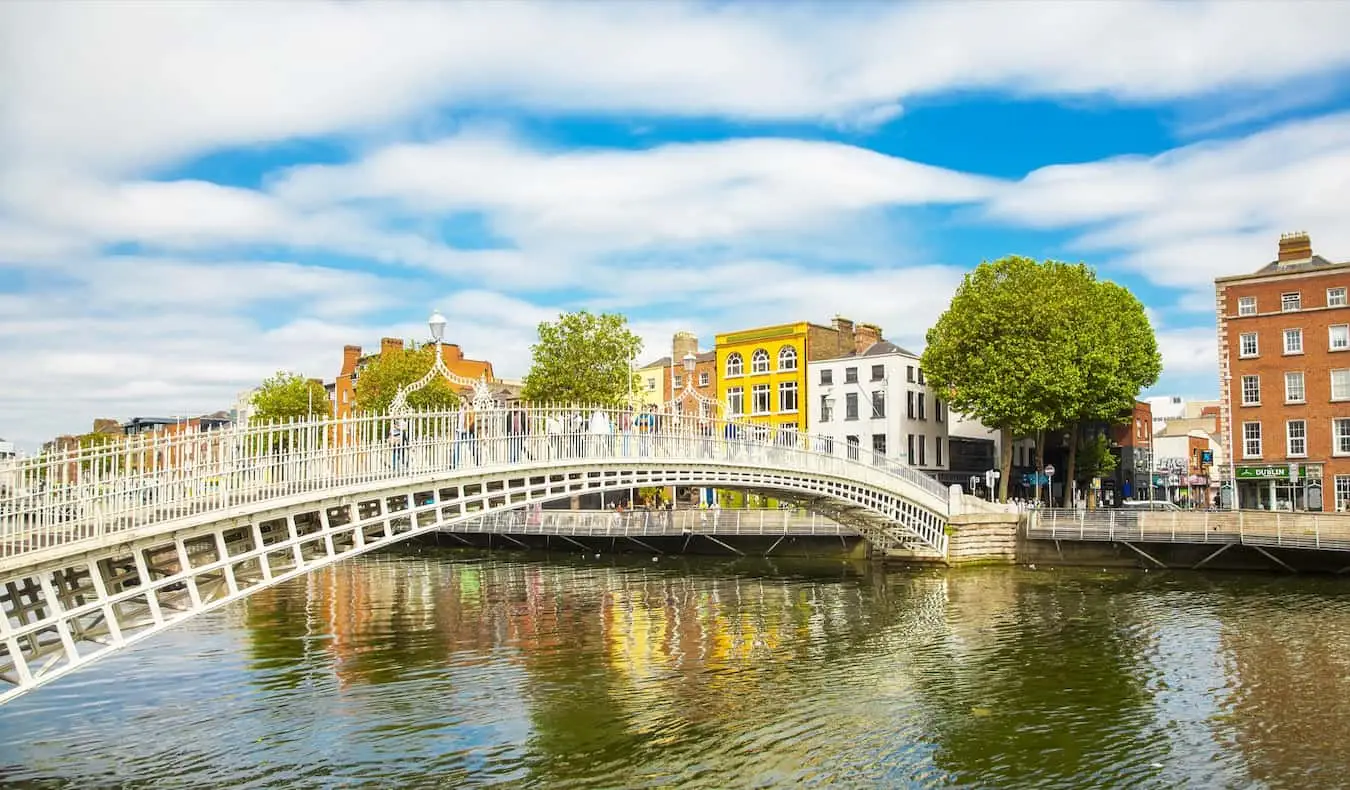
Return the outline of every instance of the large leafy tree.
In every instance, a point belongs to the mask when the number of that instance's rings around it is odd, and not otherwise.
[[[408,348],[385,352],[374,358],[359,372],[355,387],[355,404],[358,411],[365,413],[380,413],[388,410],[399,388],[415,382],[428,372],[435,362],[435,345],[428,344],[417,348]],[[459,396],[454,386],[438,375],[425,387],[409,395],[407,402],[410,407],[419,410],[453,409],[459,402]]]
[[[1029,257],[1011,256],[982,264],[964,278],[946,312],[929,331],[922,363],[930,383],[946,396],[951,408],[1001,432],[999,499],[1006,500],[1012,461],[1013,439],[1040,434],[1060,424],[1082,396],[1083,383],[1076,364],[1078,346],[1074,324],[1086,292],[1081,283],[1092,276],[1086,267],[1055,262],[1039,263]]]
[[[539,323],[538,342],[532,346],[532,365],[524,383],[523,397],[534,402],[577,403],[617,406],[628,393],[632,385],[632,362],[641,348],[641,339],[628,328],[627,319],[619,314],[594,314],[584,310],[561,315],[557,321]]]
[[[319,381],[308,379],[300,374],[286,371],[280,371],[264,381],[251,397],[254,413],[251,420],[256,423],[266,423],[310,417],[331,417],[332,409],[326,390]]]

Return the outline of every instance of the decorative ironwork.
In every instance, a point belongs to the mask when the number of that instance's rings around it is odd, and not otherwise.
[[[428,386],[439,376],[451,384],[461,388],[466,388],[472,390],[471,405],[474,410],[490,409],[498,405],[497,401],[487,380],[485,373],[475,380],[455,374],[445,365],[442,354],[443,336],[446,319],[436,310],[427,322],[431,329],[435,348],[433,365],[420,379],[399,389],[390,407],[390,413],[394,415],[405,415],[413,411],[407,402],[408,396]]]

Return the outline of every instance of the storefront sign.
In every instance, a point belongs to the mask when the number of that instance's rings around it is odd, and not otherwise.
[[[1296,478],[1320,477],[1320,474],[1310,475],[1312,471],[1320,472],[1320,466],[1312,467],[1308,465],[1291,465],[1282,465],[1237,467],[1235,471],[1237,479],[1252,480],[1268,479],[1289,480],[1291,469],[1296,468]]]

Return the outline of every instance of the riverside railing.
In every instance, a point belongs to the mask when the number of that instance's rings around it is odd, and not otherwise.
[[[1028,512],[1026,536],[1035,539],[1179,543],[1237,543],[1267,547],[1280,547],[1350,551],[1350,514],[1334,513],[1297,513],[1241,510],[1193,511],[1132,511],[1124,509],[1082,510],[1044,509]]]
[[[932,512],[948,513],[948,491],[933,478],[898,461],[853,445],[738,420],[721,420],[690,415],[575,406],[510,407],[307,420],[206,430],[179,426],[17,461],[6,471],[6,490],[0,492],[0,557],[14,556],[71,542],[294,496],[450,471],[532,469],[623,461],[659,460],[734,465],[838,477],[893,491]],[[926,535],[939,545],[942,534]]]
[[[828,536],[857,537],[859,533],[824,516],[787,509],[706,509],[562,510],[521,508],[474,517],[444,529],[449,532],[566,536],[621,537],[700,535],[733,536]]]

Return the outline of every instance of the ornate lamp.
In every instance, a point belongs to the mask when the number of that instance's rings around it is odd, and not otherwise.
[[[442,347],[445,326],[447,322],[443,315],[437,309],[428,320],[428,324],[435,346],[434,361],[432,367],[420,379],[399,389],[394,398],[390,408],[390,414],[404,414],[412,412],[406,401],[409,395],[426,387],[439,375],[448,382],[458,387],[472,389],[472,407],[476,410],[491,408],[497,404],[484,374],[477,380],[459,376],[448,369],[443,362]]]
[[[688,352],[681,360],[685,374],[683,388],[664,404],[666,412],[677,413],[677,406],[682,414],[682,402],[687,399],[692,399],[700,405],[699,412],[703,413],[705,406],[711,412],[710,416],[716,419],[720,416],[719,412],[729,414],[729,409],[721,402],[713,398],[708,398],[697,391],[694,384],[694,374],[697,362],[696,356]]]

